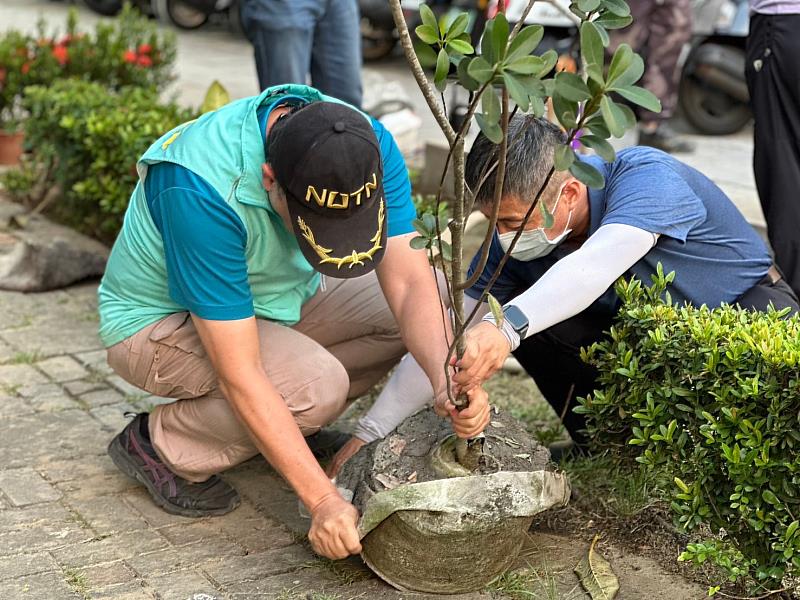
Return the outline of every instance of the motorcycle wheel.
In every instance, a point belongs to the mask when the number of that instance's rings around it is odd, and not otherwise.
[[[153,6],[154,12],[159,19],[172,24],[179,28],[189,30],[197,29],[205,25],[208,20],[209,15],[205,12],[194,7],[182,0],[153,0]]]
[[[392,32],[390,32],[377,28],[367,19],[361,19],[360,28],[361,37],[362,57],[364,61],[374,61],[382,59],[389,55],[395,47],[397,41]]]
[[[704,134],[711,135],[728,135],[738,132],[749,122],[752,117],[749,105],[733,98],[724,92],[711,86],[691,74],[681,79],[679,91],[679,104],[686,118],[695,129]]]
[[[122,0],[84,0],[85,5],[93,11],[104,16],[116,16],[121,11],[123,4]]]

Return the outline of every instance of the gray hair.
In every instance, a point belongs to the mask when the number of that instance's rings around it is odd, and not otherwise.
[[[561,129],[547,120],[529,115],[516,115],[509,121],[508,134],[508,149],[504,185],[504,196],[513,196],[526,203],[532,203],[554,163],[554,155],[555,147],[564,143],[566,138]],[[499,146],[490,141],[481,132],[473,145],[466,162],[466,182],[474,193],[489,168],[493,169],[478,192],[475,201],[477,206],[487,206],[493,201],[496,179],[496,163],[499,153]]]

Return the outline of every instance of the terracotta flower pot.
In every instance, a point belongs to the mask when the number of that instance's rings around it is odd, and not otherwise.
[[[0,165],[15,165],[19,164],[23,149],[23,145],[24,133],[21,131],[8,133],[0,130]]]

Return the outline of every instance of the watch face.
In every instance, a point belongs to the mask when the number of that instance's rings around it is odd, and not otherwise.
[[[513,305],[504,307],[503,313],[506,319],[511,325],[516,332],[522,335],[528,329],[528,319],[520,309]]]

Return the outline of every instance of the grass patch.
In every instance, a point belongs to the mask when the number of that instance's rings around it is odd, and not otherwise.
[[[0,383],[0,392],[5,395],[10,396],[18,396],[18,393],[22,386],[21,384],[10,384]]]
[[[354,560],[345,560],[335,561],[325,558],[318,558],[306,564],[306,568],[312,568],[323,572],[328,575],[340,585],[350,585],[357,582],[371,579],[373,574],[361,563]]]
[[[520,569],[507,571],[491,582],[486,589],[496,598],[509,598],[513,600],[577,600],[584,597],[582,591],[576,585],[570,590],[565,591],[554,573],[545,565],[538,569],[530,566]]]
[[[568,475],[572,485],[586,501],[600,505],[611,515],[621,518],[635,517],[644,511],[665,501],[669,487],[668,477],[662,472],[656,469],[650,469],[638,464],[627,467],[614,464],[613,460],[605,454],[600,456],[570,458],[563,461],[560,466]]]
[[[41,352],[37,350],[32,352],[18,352],[13,355],[7,362],[7,364],[33,364],[44,358]]]
[[[89,583],[85,573],[73,568],[64,569],[65,579],[66,583],[77,593],[84,598],[88,598],[88,593]]]

